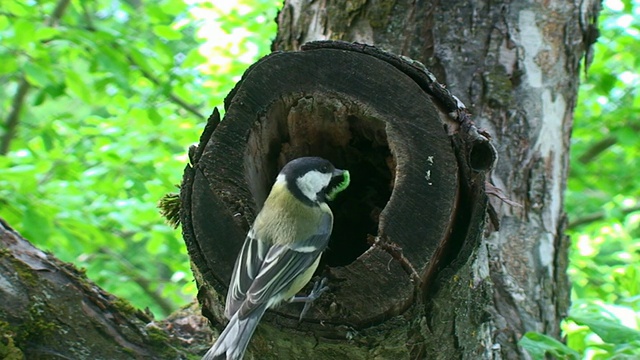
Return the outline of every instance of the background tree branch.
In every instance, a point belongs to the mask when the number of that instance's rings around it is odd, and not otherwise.
[[[31,86],[23,74],[20,79],[14,96],[11,105],[11,109],[5,121],[4,127],[5,131],[0,142],[0,155],[6,155],[10,148],[11,142],[15,136],[20,119],[20,113],[24,103],[27,94]],[[66,10],[70,0],[59,0],[51,15],[45,22],[48,26],[52,27],[56,26]]]

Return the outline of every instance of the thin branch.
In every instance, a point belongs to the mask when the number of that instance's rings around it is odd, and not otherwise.
[[[176,95],[170,92],[167,95],[168,98],[177,105],[181,107],[185,110],[195,115],[200,119],[204,119],[206,117],[198,111],[195,107],[187,103]],[[138,65],[132,57],[127,55],[127,57],[131,64],[137,67],[144,77],[145,77],[157,86],[161,86],[162,82],[152,74],[148,72],[142,67]]]
[[[30,87],[30,85],[24,76],[20,80],[15,94],[12,100],[11,109],[6,120],[4,125],[5,131],[0,142],[0,155],[6,155],[9,151],[11,142],[15,135],[20,119],[20,114],[25,98]]]
[[[512,200],[508,198],[501,188],[497,187],[488,181],[486,181],[485,184],[485,191],[487,195],[491,195],[496,197],[498,199],[510,206],[515,207],[523,208],[523,205]]]
[[[573,229],[579,226],[597,221],[604,219],[608,215],[603,211],[582,216],[572,221],[568,224],[568,229]],[[626,208],[621,209],[622,215],[626,215],[632,212],[640,211],[640,204],[634,206]]]
[[[61,18],[70,2],[70,0],[60,0],[56,5],[56,6],[51,17],[50,17],[46,23],[49,26],[54,27],[58,25],[58,22]]]
[[[592,145],[589,149],[578,158],[578,161],[583,164],[589,163],[601,153],[608,149],[610,147],[617,143],[617,137],[613,136],[609,136]]]
[[[11,142],[15,136],[18,125],[20,122],[20,113],[27,94],[31,86],[24,75],[23,75],[19,81],[17,89],[12,101],[11,108],[4,125],[5,131],[0,142],[0,155],[6,155],[9,151]],[[57,4],[51,16],[46,22],[46,26],[55,27],[61,18],[70,2],[70,0],[60,0]]]
[[[118,48],[125,54],[129,64],[138,68],[144,77],[151,81],[151,82],[157,86],[162,86],[162,82],[155,76],[146,70],[135,61],[133,57],[128,54],[125,49],[120,48],[116,42],[110,45],[117,48]],[[187,111],[193,114],[200,119],[205,119],[204,115],[200,113],[196,107],[187,103],[172,92],[168,92],[166,95],[170,101]],[[96,31],[91,17],[83,2],[83,11],[86,23],[87,23],[87,30],[92,31]]]
[[[377,246],[386,252],[394,259],[398,262],[403,269],[410,277],[410,278],[417,287],[422,283],[420,276],[409,260],[405,257],[403,253],[403,249],[398,245],[392,242],[382,240],[377,236],[367,235],[367,241],[371,247]]]
[[[171,314],[174,308],[170,301],[163,297],[159,290],[154,291],[151,287],[151,281],[140,274],[144,273],[139,269],[126,258],[108,248],[101,248],[101,251],[113,258],[118,260],[123,269],[125,274],[131,278],[133,282],[137,284],[143,292],[157,304],[162,310],[165,315]]]

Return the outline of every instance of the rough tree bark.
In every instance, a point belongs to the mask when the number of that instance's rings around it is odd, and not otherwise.
[[[8,360],[93,359],[182,359],[205,350],[209,335],[206,322],[198,313],[197,306],[181,309],[163,321],[154,321],[151,314],[135,308],[126,301],[106,292],[86,278],[85,274],[71,264],[60,261],[53,255],[39,250],[22,237],[0,218],[0,358]]]
[[[566,221],[562,206],[568,167],[569,140],[579,78],[580,63],[594,39],[599,1],[565,2],[452,1],[442,2],[408,1],[366,1],[348,2],[329,0],[325,1],[286,1],[278,17],[279,29],[273,50],[292,50],[311,40],[336,39],[374,44],[386,50],[421,61],[469,107],[477,124],[491,132],[499,152],[499,160],[491,180],[515,205],[492,199],[500,229],[487,228],[484,239],[470,256],[460,259],[465,265],[453,274],[444,274],[423,318],[417,331],[422,340],[415,343],[422,347],[420,354],[426,358],[515,359],[528,357],[516,344],[525,331],[538,331],[559,337],[559,322],[566,314],[569,302],[569,283],[566,275],[568,239],[563,233]],[[483,320],[479,325],[473,322],[480,315]]]

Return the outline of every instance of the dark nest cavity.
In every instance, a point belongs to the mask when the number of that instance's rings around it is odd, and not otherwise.
[[[329,98],[324,95],[293,95],[274,103],[257,119],[248,137],[248,145],[245,157],[245,172],[252,195],[260,207],[264,202],[280,168],[294,158],[305,156],[319,156],[330,160],[336,167],[349,170],[351,177],[351,185],[330,204],[334,214],[334,226],[329,248],[323,257],[323,263],[332,267],[349,265],[370,247],[369,238],[377,235],[379,215],[391,197],[395,173],[395,161],[388,144],[384,122],[373,115],[364,113],[361,106],[353,101],[336,97]]]

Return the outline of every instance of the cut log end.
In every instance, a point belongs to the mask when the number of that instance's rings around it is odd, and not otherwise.
[[[461,205],[459,173],[470,166],[459,167],[456,159],[483,158],[481,146],[476,153],[456,154],[456,144],[444,129],[442,115],[433,104],[429,74],[404,72],[399,59],[365,54],[357,46],[350,50],[321,48],[300,52],[271,54],[252,66],[225,100],[226,113],[223,121],[207,127],[185,173],[181,191],[183,232],[199,283],[207,285],[200,294],[214,322],[225,323],[222,315],[223,302],[235,259],[250,225],[264,202],[279,171],[289,161],[300,156],[320,156],[351,172],[351,185],[330,204],[335,217],[332,237],[317,274],[329,278],[330,291],[315,302],[302,325],[298,324],[299,304],[287,304],[266,316],[264,320],[290,327],[309,327],[330,337],[332,332],[339,335],[341,327],[366,328],[405,312],[417,298],[430,291],[425,287],[441,268],[451,262],[466,232],[451,230],[467,227],[454,221],[470,217],[456,216]],[[452,110],[444,106],[447,115]]]

